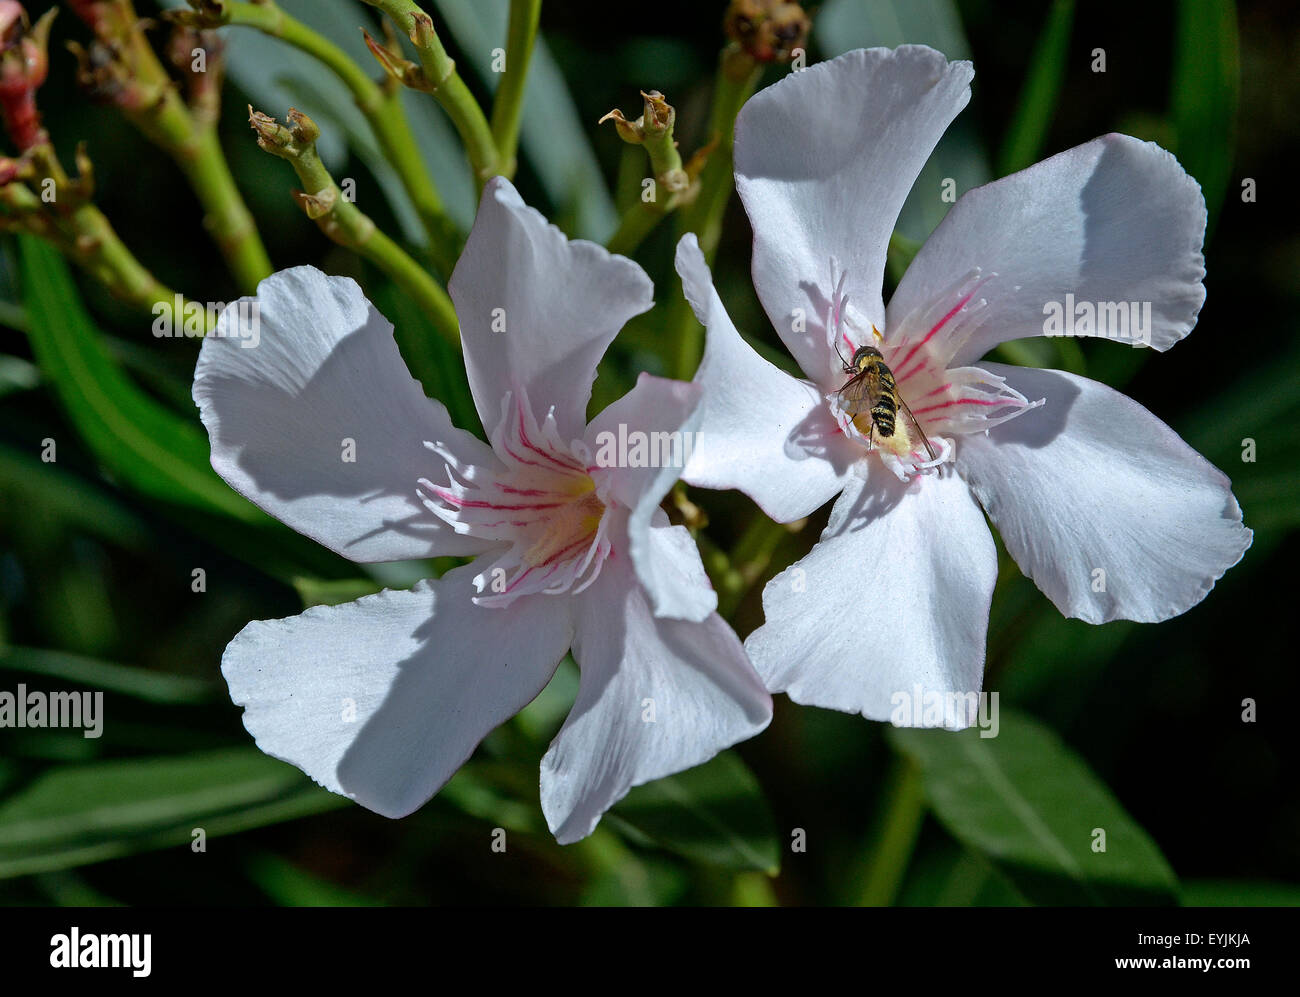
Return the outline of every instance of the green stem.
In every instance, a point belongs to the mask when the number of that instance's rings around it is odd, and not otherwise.
[[[203,128],[196,137],[193,154],[177,149],[173,155],[205,210],[205,224],[244,291],[254,292],[259,282],[271,274],[273,268],[252,216],[241,196],[220,145],[216,128]]]
[[[624,212],[619,228],[606,245],[613,252],[629,255],[653,229],[660,219],[685,203],[689,203],[696,193],[692,171],[684,167],[674,136],[676,111],[659,92],[642,93],[644,108],[641,117],[630,123],[617,109],[604,116],[601,121],[613,120],[620,136],[625,142],[642,147],[650,162],[652,177],[651,200],[646,201],[643,194]]]
[[[433,277],[376,226],[372,219],[346,199],[317,154],[314,142],[320,131],[305,115],[290,111],[291,128],[283,128],[265,115],[253,114],[253,124],[259,135],[259,144],[268,151],[291,162],[304,189],[298,197],[299,203],[325,234],[334,241],[357,252],[375,264],[424,309],[437,329],[452,345],[459,346],[459,328],[453,305],[446,292]]]
[[[401,102],[400,89],[381,87],[340,48],[272,3],[254,3],[224,0],[222,23],[256,29],[310,55],[335,74],[348,89],[374,132],[382,152],[394,168],[429,237],[431,254],[442,272],[449,273],[459,253],[461,235],[449,217],[423,162]]]
[[[0,229],[26,232],[47,241],[104,286],[114,297],[142,311],[154,311],[155,305],[164,304],[170,311],[177,299],[176,293],[156,278],[137,259],[122,241],[107,218],[94,204],[84,200],[84,187],[69,179],[49,144],[33,148],[29,153],[37,179],[54,179],[56,199],[49,205],[23,182],[12,182],[4,186],[0,207]],[[82,160],[83,170],[89,171],[88,161]]]
[[[136,102],[123,105],[123,113],[147,137],[169,155],[185,175],[203,209],[205,223],[241,287],[252,294],[258,283],[272,272],[272,264],[231,173],[216,134],[216,122],[212,107],[190,110],[137,25],[131,23],[118,41],[127,48],[123,57],[130,67],[132,85],[139,89]]]
[[[431,18],[412,0],[364,0],[388,15],[412,41],[416,49],[424,79],[422,88],[433,95],[451,119],[461,138],[474,171],[479,189],[491,177],[501,172],[499,155],[493,133],[481,108],[464,82],[434,29]]]
[[[102,284],[117,298],[142,310],[154,311],[155,305],[165,304],[169,312],[177,299],[176,293],[152,275],[134,256],[117,235],[107,218],[94,204],[84,204],[76,209],[67,218],[65,241],[60,247],[70,259]]]
[[[321,200],[332,199],[332,207],[316,221],[323,231],[336,242],[353,249],[377,265],[425,309],[437,328],[452,345],[459,347],[459,328],[453,305],[443,288],[393,240],[381,231],[369,217],[344,198],[313,148],[294,163],[306,193]]]
[[[719,614],[728,619],[767,569],[780,543],[792,532],[802,528],[802,521],[796,524],[784,525],[776,523],[760,512],[751,521],[731,552],[729,562],[732,567],[726,579],[726,587],[719,591]]]
[[[613,253],[630,256],[665,216],[666,212],[653,202],[647,203],[638,200],[623,214],[618,228],[606,243],[606,248]]]
[[[491,121],[491,132],[495,142],[500,174],[513,178],[517,165],[517,149],[524,100],[526,79],[537,34],[542,0],[511,0],[507,38],[505,71],[494,99]]]
[[[712,262],[721,232],[723,217],[733,186],[733,138],[735,118],[741,107],[755,89],[761,74],[761,67],[734,45],[724,50],[720,58],[710,119],[710,128],[718,143],[701,173],[699,191],[690,206],[680,213],[679,233],[695,232],[707,261]],[[670,360],[670,376],[685,380],[693,376],[703,352],[703,332],[684,296],[677,295],[672,300],[666,322],[672,354]]]
[[[889,906],[895,901],[917,841],[925,812],[924,792],[920,769],[911,760],[898,755],[894,760],[882,819],[878,828],[858,900],[860,906]]]
[[[732,175],[735,119],[743,105],[753,93],[761,75],[761,67],[739,49],[727,48],[720,57],[710,118],[710,132],[718,142],[702,172],[700,193],[682,217],[681,232],[694,231],[707,260],[712,261],[720,235],[723,215],[734,185]]]

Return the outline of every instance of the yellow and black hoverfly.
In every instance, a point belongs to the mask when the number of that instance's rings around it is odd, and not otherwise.
[[[873,443],[878,435],[886,447],[900,457],[914,451],[915,444],[910,430],[897,424],[897,416],[900,409],[919,438],[931,460],[937,460],[935,449],[900,395],[894,375],[877,348],[865,344],[856,350],[850,362],[840,356],[844,371],[851,377],[839,390],[841,404],[856,428]]]

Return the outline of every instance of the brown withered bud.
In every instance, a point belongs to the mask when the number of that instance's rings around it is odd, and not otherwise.
[[[187,0],[191,9],[169,9],[162,12],[163,19],[177,25],[198,29],[213,29],[229,22],[229,14],[223,0]]]
[[[421,68],[402,54],[402,50],[395,37],[390,36],[385,43],[381,43],[363,29],[364,40],[368,48],[384,70],[389,79],[408,87],[419,90],[428,90],[428,83]]]
[[[598,124],[602,124],[611,120],[615,125],[616,131],[622,140],[630,144],[641,144],[644,140],[644,135],[642,129],[642,122],[640,118],[630,122],[619,108],[615,108],[599,119]]]
[[[214,120],[220,113],[220,94],[222,82],[224,44],[216,31],[199,29],[181,24],[174,24],[166,49],[169,61],[179,72],[184,81],[190,104],[194,111]]]
[[[785,0],[731,0],[724,21],[724,28],[728,36],[756,61],[762,63],[790,61],[796,51],[805,47],[811,19],[799,4]]]
[[[642,115],[634,120],[628,120],[620,109],[613,109],[598,120],[598,125],[612,120],[621,139],[630,144],[641,144],[647,140],[660,137],[671,133],[675,122],[675,110],[658,91],[640,92],[645,106]]]
[[[74,41],[67,42],[67,48],[76,57],[78,64],[76,79],[79,86],[90,100],[96,103],[117,106],[129,111],[139,110],[158,98],[156,89],[143,87],[123,55],[123,50],[117,42],[93,40],[87,48]]]
[[[287,125],[280,124],[274,117],[255,110],[249,105],[249,122],[256,134],[259,147],[284,159],[293,159],[320,137],[320,129],[308,116],[291,107],[286,116]]]

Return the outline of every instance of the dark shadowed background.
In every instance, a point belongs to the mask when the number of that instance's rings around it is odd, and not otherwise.
[[[925,42],[976,65],[973,95],[899,222],[902,234],[921,239],[946,209],[933,179],[953,176],[960,192],[1111,130],[1159,141],[1201,181],[1210,208],[1205,306],[1189,339],[1163,355],[1103,342],[1037,341],[1010,359],[1082,372],[1134,396],[1231,477],[1255,544],[1200,605],[1164,625],[1067,622],[1019,571],[1007,568],[994,600],[986,687],[1001,692],[1007,750],[1033,755],[1038,767],[1012,780],[1052,826],[1078,817],[1051,790],[1056,777],[1087,781],[1101,824],[1132,822],[1165,858],[1179,885],[1159,869],[1081,892],[1069,874],[1000,847],[996,791],[976,786],[965,814],[906,798],[905,766],[923,766],[928,800],[962,770],[937,742],[897,739],[863,718],[794,706],[781,695],[769,730],[694,776],[634,793],[586,843],[561,849],[546,831],[537,804],[537,763],[577,684],[571,661],[526,715],[495,732],[455,782],[414,816],[394,823],[316,789],[296,770],[256,753],[217,672],[223,646],[248,620],[277,617],[373,591],[378,580],[308,543],[278,549],[232,517],[148,496],[81,425],[29,345],[26,288],[14,239],[0,239],[0,688],[105,689],[103,738],[66,731],[0,730],[0,902],[12,904],[840,903],[1009,904],[1097,900],[1237,904],[1300,902],[1300,827],[1294,734],[1283,710],[1297,700],[1295,576],[1300,520],[1300,336],[1295,162],[1300,154],[1300,15],[1290,2],[1038,3],[839,0],[813,10],[812,60],[864,45]],[[636,190],[645,158],[596,121],[613,107],[639,114],[639,89],[660,89],[676,107],[682,152],[704,144],[724,4],[662,0],[652,5],[546,2],[541,29],[556,74],[525,137],[517,183],[526,200],[571,232],[602,239]],[[111,110],[80,95],[65,42],[88,34],[67,9],[58,18],[41,108],[65,164],[83,139],[96,168],[97,202],[138,257],[162,279],[197,300],[232,301],[239,293],[201,226],[201,210],[175,167]],[[288,107],[263,104],[274,86],[321,120],[286,50],[227,80],[221,141],[277,267],[306,263],[356,277],[399,329],[407,359],[463,426],[476,429],[456,356],[437,343],[419,310],[374,268],[327,241],[292,202],[293,172],[255,147],[245,104],[282,117]],[[74,282],[112,363],[169,412],[198,427],[189,388],[198,341],[152,338],[148,322],[78,272]],[[665,372],[655,336],[680,286],[670,264],[677,231],[669,218],[635,252],[656,283],[656,310],[633,322],[604,363],[593,407],[623,394],[641,369]],[[748,222],[733,197],[714,268],[723,301],[749,337],[780,348],[750,285]],[[809,549],[826,510],[767,552],[732,618],[742,638],[761,621],[761,583]],[[334,131],[333,172],[356,180],[359,206],[398,237],[404,224],[363,159]],[[689,492],[709,517],[705,542],[728,551],[743,543],[757,509],[741,495]],[[474,3],[426,3],[478,95]],[[467,225],[474,201],[452,133],[443,126],[447,198]],[[306,18],[315,7],[376,29],[374,10],[342,0],[282,4]],[[863,565],[863,587],[841,598],[845,628],[888,566]],[[492,828],[508,829],[507,852],[491,851]],[[224,29],[232,57],[249,32]],[[57,462],[40,461],[44,439],[57,440]],[[196,567],[206,570],[206,592],[190,590]],[[1242,722],[1244,699],[1256,701],[1257,721]],[[192,850],[194,828],[206,830],[206,852]]]

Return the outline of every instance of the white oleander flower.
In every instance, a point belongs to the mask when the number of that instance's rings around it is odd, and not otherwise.
[[[652,285],[639,266],[592,243],[568,240],[500,178],[488,182],[473,230],[451,281],[472,393],[492,445],[454,427],[443,405],[427,399],[402,362],[389,325],[352,281],[302,266],[275,274],[258,287],[260,342],[250,350],[221,330],[203,343],[193,392],[211,439],[213,466],[235,489],[290,526],[348,558],[367,563],[457,554],[478,559],[407,591],[386,591],[345,605],[316,607],[289,619],[249,623],[227,646],[221,669],[261,750],[295,764],[322,785],[388,817],[408,815],[435,794],[491,731],[540,693],[571,646],[582,673],[576,703],[541,764],[541,801],[549,826],[562,844],[582,838],[630,787],[689,768],[766,727],[772,703],[733,632],[715,613],[716,599],[691,538],[658,508],[681,467],[604,466],[594,458],[603,432],[690,433],[697,418],[699,387],[643,375],[636,388],[587,424],[585,413],[598,361],[624,322],[652,306]],[[234,305],[221,321],[239,320]]]
[[[998,566],[986,513],[1018,564],[1065,615],[1093,622],[1166,620],[1197,604],[1251,543],[1228,479],[1139,404],[1099,383],[1067,373],[1003,365],[980,359],[1000,342],[1047,333],[1067,303],[1090,303],[1093,334],[1166,350],[1190,331],[1204,298],[1202,244],[1207,216],[1199,188],[1166,150],[1124,135],[1106,135],[963,195],[922,247],[885,308],[881,294],[887,247],[904,199],[943,131],[968,100],[972,68],[923,46],[854,51],[785,78],[748,101],[735,123],[735,179],[754,232],[752,274],[758,297],[807,380],[791,377],[758,356],[739,336],[716,293],[693,235],[678,245],[677,264],[687,296],[709,335],[697,382],[705,388],[700,440],[683,477],[696,486],[741,489],[778,522],[802,518],[838,494],[828,527],[810,554],[770,582],[762,595],[766,621],[745,644],[767,687],[802,702],[888,720],[898,699],[918,686],[951,702],[972,704],[981,686],[989,608]],[[935,453],[929,454],[902,410],[892,440],[844,408],[845,362],[862,346],[876,346]],[[945,727],[972,722],[965,710],[945,713]]]

